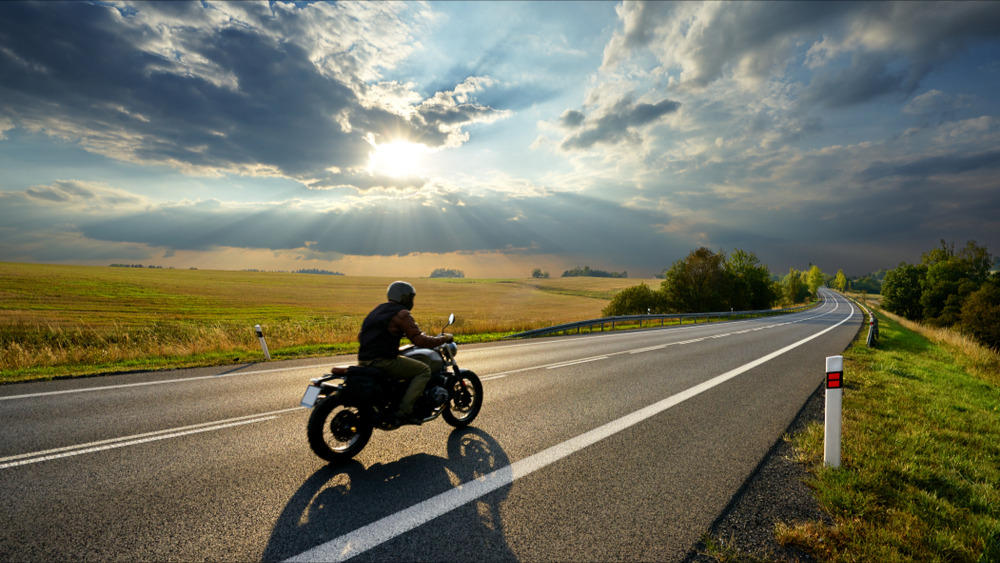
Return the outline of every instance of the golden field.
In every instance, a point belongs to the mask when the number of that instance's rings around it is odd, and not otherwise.
[[[0,382],[114,371],[255,361],[263,358],[252,326],[261,324],[274,358],[353,352],[360,323],[371,308],[385,300],[385,290],[394,278],[282,273],[74,266],[0,263]],[[418,289],[414,316],[425,332],[436,333],[453,311],[459,320],[451,329],[462,341],[484,340],[519,331],[601,316],[601,310],[619,290],[644,282],[655,286],[659,280],[592,278],[516,279],[408,279]]]

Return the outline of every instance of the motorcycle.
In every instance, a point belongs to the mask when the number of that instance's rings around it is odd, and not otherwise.
[[[345,462],[357,455],[368,443],[374,429],[389,431],[399,428],[395,414],[409,384],[408,380],[387,379],[379,369],[362,366],[333,367],[330,373],[318,378],[311,379],[301,402],[302,406],[313,409],[307,424],[307,434],[309,445],[316,455],[329,462]],[[439,417],[455,428],[465,427],[475,419],[481,409],[483,400],[483,388],[479,377],[472,371],[459,368],[455,360],[457,345],[453,342],[430,349],[411,345],[400,348],[400,355],[422,361],[430,367],[431,375],[424,392],[415,402],[413,414],[423,425]],[[456,320],[452,313],[441,333]]]

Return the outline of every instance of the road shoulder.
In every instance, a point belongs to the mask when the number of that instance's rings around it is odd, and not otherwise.
[[[721,561],[816,561],[811,556],[793,547],[779,546],[774,533],[776,523],[783,522],[790,525],[811,521],[832,522],[829,516],[821,510],[812,490],[804,483],[810,477],[804,466],[793,460],[792,445],[781,436],[708,531],[706,537],[695,546],[685,559],[685,563],[697,563]],[[786,435],[794,435],[804,430],[810,422],[823,420],[824,406],[822,385],[810,397],[786,431]]]

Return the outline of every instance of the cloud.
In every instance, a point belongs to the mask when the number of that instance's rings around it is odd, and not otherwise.
[[[591,118],[585,118],[583,113],[576,110],[568,110],[561,115],[560,122],[563,126],[581,130],[573,132],[564,138],[560,146],[565,150],[590,148],[599,143],[615,144],[624,140],[637,139],[637,129],[652,123],[664,116],[679,111],[680,102],[664,99],[654,103],[641,102],[636,103],[629,96],[616,102],[610,107],[598,109]]]
[[[64,181],[60,180],[46,186],[33,186],[24,191],[24,196],[29,199],[60,204],[68,204],[76,207],[83,206],[89,208],[99,207],[116,209],[137,207],[146,203],[146,199],[123,190],[108,187],[100,183],[77,181]]]
[[[921,76],[911,69],[893,70],[893,60],[880,54],[866,54],[857,56],[849,68],[817,74],[804,92],[801,102],[807,105],[818,105],[829,108],[844,108],[887,97],[895,97],[901,99],[908,97],[918,88]]]
[[[372,148],[366,138],[394,136],[422,142],[431,147],[457,146],[469,139],[463,128],[504,118],[510,114],[476,102],[474,94],[493,85],[490,79],[473,77],[424,99],[406,85],[379,83],[379,69],[390,67],[413,52],[413,43],[426,9],[422,4],[397,3],[273,4],[126,3],[115,7],[89,3],[16,3],[0,5],[0,36],[5,38],[0,54],[1,94],[5,101],[0,117],[3,129],[18,127],[76,142],[91,151],[125,161],[144,164],[166,164],[194,174],[217,175],[221,173],[284,176],[318,187],[352,184],[352,171],[363,171]]]
[[[745,87],[759,88],[767,78],[793,69],[804,45],[809,46],[802,65],[815,73],[803,94],[806,101],[832,107],[845,107],[889,96],[909,96],[931,71],[953,57],[974,41],[996,39],[996,27],[1000,21],[1000,6],[994,3],[898,2],[856,3],[821,2],[739,3],[627,3],[618,9],[623,26],[606,47],[603,68],[607,73],[648,52],[657,58],[661,73],[676,76],[681,86],[700,89],[719,79],[732,78]]]
[[[1000,168],[1000,150],[992,150],[976,154],[955,154],[926,157],[902,163],[875,162],[861,173],[861,178],[865,181],[872,181],[894,176],[924,178],[942,175],[958,175],[973,172],[994,170]]]
[[[456,87],[453,91],[441,92],[419,104],[414,110],[414,115],[410,122],[418,124],[416,134],[405,137],[412,142],[417,142],[433,147],[445,146],[456,147],[468,140],[468,134],[463,131],[463,127],[477,123],[490,123],[510,116],[511,112],[478,105],[473,102],[475,93],[493,85],[494,81],[488,77],[470,77]]]
[[[846,8],[838,3],[763,3],[628,3],[619,10],[625,28],[613,38],[605,52],[603,69],[610,70],[631,58],[636,50],[649,51],[658,59],[664,71],[679,70],[681,83],[700,89],[729,73],[758,80],[775,71],[783,69],[799,34],[819,30],[826,21],[838,17]]]
[[[687,246],[680,236],[664,236],[659,229],[671,219],[659,211],[626,207],[616,203],[572,193],[544,192],[540,194],[483,192],[475,194],[446,190],[398,192],[385,191],[348,204],[325,208],[308,199],[266,203],[240,203],[215,200],[166,202],[154,205],[118,189],[77,182],[62,181],[49,186],[38,186],[19,192],[0,192],[0,223],[18,232],[17,238],[5,233],[5,243],[22,242],[0,250],[0,259],[26,258],[25,253],[58,261],[91,259],[101,242],[129,249],[146,248],[151,253],[209,252],[224,248],[277,252],[301,251],[313,256],[362,256],[395,257],[419,254],[494,253],[515,255],[614,256],[613,268],[634,267],[650,258],[649,248],[656,248],[655,256]],[[60,249],[39,250],[44,240],[60,240]],[[81,202],[103,202],[81,210]]]

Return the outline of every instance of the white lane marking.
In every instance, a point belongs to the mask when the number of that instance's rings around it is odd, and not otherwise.
[[[476,499],[503,487],[511,485],[515,481],[600,441],[661,413],[681,403],[833,330],[848,321],[854,314],[854,305],[851,314],[835,325],[774,352],[602,426],[537,453],[477,479],[461,485],[394,514],[388,516],[300,554],[288,560],[295,562],[320,561],[343,561],[365,552]]]
[[[633,350],[629,351],[629,354],[634,354],[664,349],[668,346],[674,345],[676,343],[667,343]]]
[[[0,469],[2,469],[112,449],[204,432],[275,419],[280,415],[289,412],[302,410],[303,406],[264,413],[261,413],[228,419],[116,438],[28,453],[14,455],[0,458]]]
[[[576,365],[601,360],[608,359],[608,356],[604,355],[605,356],[600,356],[581,359],[548,366],[546,369],[554,369]]]
[[[112,385],[96,387],[63,390],[6,396],[0,396],[0,401],[57,395],[90,392],[138,387],[194,381],[224,378],[247,375],[251,375],[318,368],[330,366],[335,364],[321,364],[313,366],[306,366],[248,371],[238,371],[213,375],[135,383]]]

